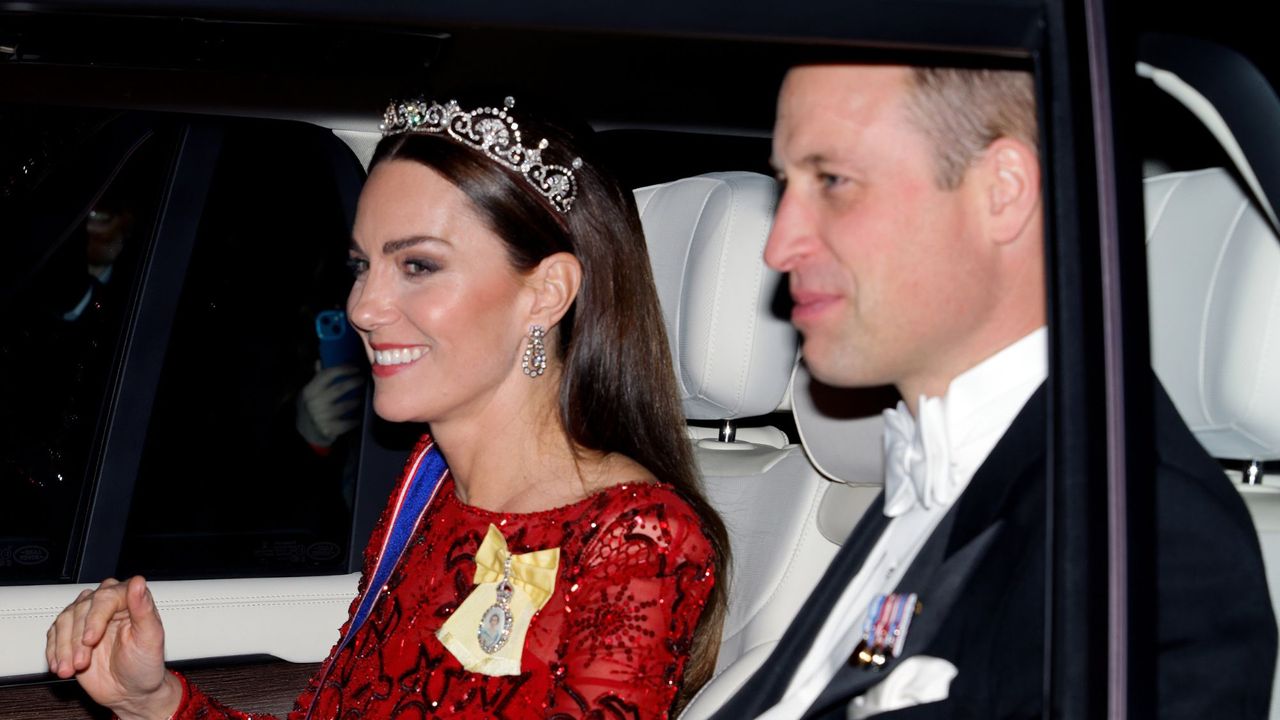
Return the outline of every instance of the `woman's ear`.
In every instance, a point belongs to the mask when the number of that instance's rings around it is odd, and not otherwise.
[[[1038,217],[1037,209],[1040,203],[1040,168],[1036,152],[1024,143],[1009,137],[1002,137],[993,142],[987,149],[982,159],[986,176],[988,221],[992,239],[1001,244],[1011,242],[1022,235],[1027,225]]]
[[[544,258],[529,274],[528,283],[534,294],[534,301],[530,311],[530,323],[543,325],[549,328],[557,324],[572,305],[580,289],[582,280],[582,267],[577,257],[567,252],[558,252]]]

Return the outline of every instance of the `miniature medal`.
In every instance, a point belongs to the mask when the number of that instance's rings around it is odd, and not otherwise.
[[[866,669],[880,669],[901,653],[912,619],[923,609],[915,593],[905,594],[892,593],[876,595],[869,604],[860,639],[849,661],[852,665]]]
[[[849,661],[853,665],[866,668],[872,661],[872,632],[880,612],[880,607],[885,600],[885,595],[876,595],[869,604],[868,609],[863,625],[860,639]]]

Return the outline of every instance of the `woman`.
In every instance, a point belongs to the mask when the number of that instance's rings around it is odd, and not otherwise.
[[[418,101],[390,106],[359,204],[350,259],[356,275],[347,314],[363,338],[374,371],[374,409],[387,420],[430,423],[370,541],[358,596],[330,658],[299,698],[290,718],[379,717],[667,717],[710,677],[718,647],[728,554],[724,528],[697,488],[646,250],[632,196],[599,169],[578,138],[550,123],[512,114],[510,97],[500,109]],[[84,592],[54,623],[46,652],[59,677],[76,676],[91,696],[124,718],[248,717],[220,705],[163,667],[163,631],[144,580],[135,578]]]

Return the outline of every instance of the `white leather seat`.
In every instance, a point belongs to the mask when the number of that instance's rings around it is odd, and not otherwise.
[[[1149,283],[1152,318],[1152,364],[1190,428],[1212,456],[1222,458],[1269,460],[1280,458],[1280,299],[1280,246],[1272,229],[1228,173],[1220,169],[1159,175],[1145,181]]]
[[[787,318],[776,317],[771,308],[780,276],[764,266],[762,255],[778,193],[773,179],[752,173],[721,173],[688,178],[636,191],[673,352],[686,417],[691,420],[729,421],[768,415],[783,403],[796,353],[796,335]],[[816,583],[839,546],[818,531],[819,512],[830,484],[816,471],[800,447],[789,442],[784,432],[772,427],[740,428],[733,441],[720,441],[717,428],[694,428],[689,429],[706,492],[728,527],[733,557],[728,608],[716,674],[681,717],[705,718],[731,696],[764,660]]]
[[[1183,418],[1197,438],[1214,458],[1247,461],[1275,461],[1280,458],[1280,243],[1269,223],[1228,172],[1219,168],[1154,176],[1144,181],[1146,211],[1152,364]],[[1280,614],[1280,477],[1270,476],[1258,485],[1238,485],[1258,531],[1274,610]],[[1272,693],[1271,718],[1280,716],[1280,669]],[[1229,473],[1237,481],[1240,473]]]

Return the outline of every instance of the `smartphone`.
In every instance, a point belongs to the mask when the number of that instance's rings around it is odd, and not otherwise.
[[[319,357],[323,368],[346,364],[357,364],[364,355],[363,344],[357,333],[347,321],[345,314],[342,310],[325,310],[317,313],[315,320],[315,329],[319,344]]]

